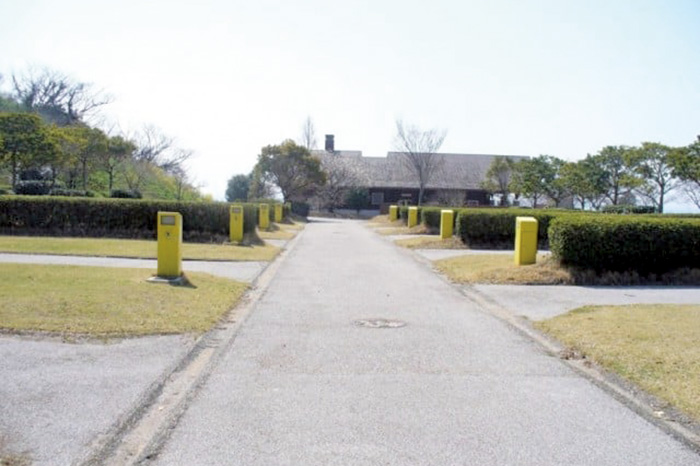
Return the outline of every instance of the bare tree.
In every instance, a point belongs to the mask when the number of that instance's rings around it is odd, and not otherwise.
[[[193,151],[191,150],[174,147],[174,138],[167,136],[158,128],[152,125],[145,125],[142,130],[133,137],[136,142],[137,148],[134,152],[134,159],[149,163],[158,167],[171,174],[180,168],[183,163],[192,157]]]
[[[401,119],[396,121],[397,131],[394,144],[396,149],[401,155],[402,162],[406,168],[412,171],[418,181],[419,187],[418,205],[422,204],[424,194],[426,186],[441,166],[443,159],[436,153],[441,146],[446,136],[446,131],[434,129],[424,131],[413,125],[405,126]]]
[[[700,189],[698,189],[698,185],[688,181],[683,184],[683,189],[688,199],[692,202],[700,209]]]
[[[324,153],[321,159],[322,168],[326,175],[326,183],[318,189],[316,196],[316,203],[321,206],[327,208],[332,212],[334,208],[344,204],[349,191],[362,185],[363,181],[367,178],[366,168],[361,157],[346,156],[330,153]]]
[[[300,141],[300,145],[304,147],[310,151],[315,150],[317,146],[316,137],[316,133],[314,124],[310,116],[307,117],[303,124],[302,128],[302,132]]]
[[[39,70],[29,70],[25,75],[12,75],[14,98],[25,108],[36,112],[49,121],[60,126],[73,125],[82,122],[94,115],[98,108],[111,102],[112,98],[101,91],[94,91],[90,84],[75,81],[63,73],[44,68]]]

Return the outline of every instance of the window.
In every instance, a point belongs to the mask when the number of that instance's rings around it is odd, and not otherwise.
[[[374,205],[380,205],[384,203],[384,192],[374,192],[372,193],[371,194],[371,204]]]

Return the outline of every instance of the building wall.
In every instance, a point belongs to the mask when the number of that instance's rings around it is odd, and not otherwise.
[[[489,206],[491,203],[489,193],[483,190],[436,190],[426,189],[424,196],[424,204],[447,205],[464,206],[468,205],[481,206]],[[373,209],[384,206],[400,204],[417,205],[418,201],[419,189],[383,188],[369,188],[370,205]]]

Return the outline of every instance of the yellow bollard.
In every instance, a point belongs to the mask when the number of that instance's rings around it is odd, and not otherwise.
[[[453,236],[454,218],[454,210],[441,210],[441,214],[440,233],[441,239],[448,239]]]
[[[283,218],[283,206],[280,204],[275,204],[274,207],[274,222],[278,223],[282,222]]]
[[[409,228],[412,227],[416,226],[418,223],[418,208],[414,206],[408,208],[408,222],[407,224]]]
[[[389,208],[389,220],[393,222],[394,221],[398,220],[398,206],[392,204]]]
[[[243,241],[244,231],[244,209],[243,205],[239,204],[233,204],[230,208],[230,242],[239,242]]]
[[[182,274],[182,268],[181,264],[182,256],[182,217],[180,213],[176,212],[158,212],[157,223],[157,235],[158,239],[157,252],[157,276],[165,278],[179,278]]]
[[[514,261],[516,266],[536,264],[537,245],[538,223],[534,217],[516,217],[515,253]]]
[[[270,227],[269,209],[269,204],[259,204],[259,216],[258,227],[262,230],[266,230]]]

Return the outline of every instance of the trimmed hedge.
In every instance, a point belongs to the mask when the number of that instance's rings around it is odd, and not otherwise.
[[[49,195],[53,196],[72,197],[95,197],[96,195],[94,191],[62,188],[54,188],[50,191]]]
[[[669,218],[664,219],[635,216],[569,216],[558,218],[552,222],[549,231],[550,246],[553,254],[562,264],[597,271],[635,271],[643,275],[662,273],[685,267],[700,267],[700,220]]]
[[[656,212],[655,206],[647,206],[625,205],[607,205],[602,207],[602,212],[606,213],[619,214],[652,214]]]
[[[451,210],[454,212],[453,221],[453,229],[457,224],[457,217],[461,209],[452,207],[424,207],[419,209],[421,223],[433,231],[439,231],[441,227],[441,215],[443,210]]]
[[[597,214],[551,209],[481,209],[473,208],[457,210],[455,234],[460,237],[463,242],[472,248],[501,249],[510,249],[514,248],[516,217],[521,216],[535,217],[538,222],[538,247],[544,249],[548,248],[548,228],[551,221],[556,218],[564,216],[599,216]]]
[[[52,188],[52,184],[50,181],[36,180],[28,180],[24,181],[18,181],[14,189],[17,195],[45,195],[49,194]]]
[[[209,242],[214,241],[227,241],[229,237],[229,204],[221,202],[202,202],[148,201],[129,199],[99,199],[56,197],[13,196],[0,198],[0,234],[27,235],[76,236],[132,238],[155,238],[157,233],[156,217],[158,211],[173,211],[183,214],[183,239],[187,241]],[[258,204],[244,204],[244,233],[253,233],[257,225]]]

